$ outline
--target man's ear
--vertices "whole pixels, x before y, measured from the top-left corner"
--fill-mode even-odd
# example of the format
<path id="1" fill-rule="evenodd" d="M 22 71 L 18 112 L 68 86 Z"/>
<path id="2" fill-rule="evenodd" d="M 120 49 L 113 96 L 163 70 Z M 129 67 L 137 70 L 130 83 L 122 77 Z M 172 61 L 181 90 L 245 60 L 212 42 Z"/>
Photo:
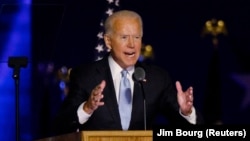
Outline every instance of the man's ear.
<path id="1" fill-rule="evenodd" d="M 111 46 L 111 40 L 109 35 L 105 34 L 104 35 L 104 41 L 107 48 L 111 50 L 112 49 Z"/>

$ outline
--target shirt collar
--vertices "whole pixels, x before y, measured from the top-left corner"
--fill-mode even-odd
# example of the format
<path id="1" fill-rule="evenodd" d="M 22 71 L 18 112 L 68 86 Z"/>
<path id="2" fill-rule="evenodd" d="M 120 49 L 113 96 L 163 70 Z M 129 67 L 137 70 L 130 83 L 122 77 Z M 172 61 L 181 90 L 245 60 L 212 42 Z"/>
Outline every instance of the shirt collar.
<path id="1" fill-rule="evenodd" d="M 114 77 L 118 75 L 120 75 L 120 72 L 124 69 L 120 67 L 118 63 L 117 65 L 117 61 L 116 63 L 115 61 L 111 55 L 109 55 L 108 60 L 111 71 L 111 73 L 112 73 Z M 132 76 L 132 75 L 134 71 L 134 66 L 131 66 L 125 69 L 127 70 L 129 75 Z"/>

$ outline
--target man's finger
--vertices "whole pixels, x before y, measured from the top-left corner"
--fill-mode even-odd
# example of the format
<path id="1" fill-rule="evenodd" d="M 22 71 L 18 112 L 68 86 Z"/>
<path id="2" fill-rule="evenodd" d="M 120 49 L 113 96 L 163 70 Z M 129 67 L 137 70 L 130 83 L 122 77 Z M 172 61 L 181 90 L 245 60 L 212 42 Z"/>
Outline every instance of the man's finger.
<path id="1" fill-rule="evenodd" d="M 99 85 L 102 92 L 103 90 L 106 85 L 105 79 L 104 81 L 103 79 Z"/>
<path id="2" fill-rule="evenodd" d="M 179 81 L 176 81 L 176 88 L 179 94 L 180 93 L 182 92 L 182 87 Z"/>
<path id="3" fill-rule="evenodd" d="M 94 95 L 100 95 L 98 94 L 102 93 L 103 90 L 106 84 L 107 83 L 103 80 L 100 84 L 96 86 L 93 90 Z"/>

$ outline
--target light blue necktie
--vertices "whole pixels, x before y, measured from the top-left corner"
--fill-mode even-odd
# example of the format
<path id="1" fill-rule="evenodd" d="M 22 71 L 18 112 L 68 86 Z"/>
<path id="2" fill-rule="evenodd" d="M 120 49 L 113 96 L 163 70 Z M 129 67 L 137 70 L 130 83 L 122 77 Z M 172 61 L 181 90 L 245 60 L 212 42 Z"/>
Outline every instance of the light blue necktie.
<path id="1" fill-rule="evenodd" d="M 128 130 L 131 117 L 132 105 L 132 99 L 130 83 L 128 78 L 127 77 L 127 70 L 124 70 L 120 73 L 122 73 L 122 76 L 120 84 L 119 99 L 119 109 L 121 121 L 122 126 L 123 130 Z"/>

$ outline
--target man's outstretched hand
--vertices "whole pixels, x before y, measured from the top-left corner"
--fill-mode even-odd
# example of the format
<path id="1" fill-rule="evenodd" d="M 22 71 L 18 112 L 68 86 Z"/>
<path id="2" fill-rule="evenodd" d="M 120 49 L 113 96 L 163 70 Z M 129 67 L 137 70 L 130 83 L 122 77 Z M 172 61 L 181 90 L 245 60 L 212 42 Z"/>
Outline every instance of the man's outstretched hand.
<path id="1" fill-rule="evenodd" d="M 105 105 L 103 104 L 105 103 L 100 100 L 104 97 L 102 93 L 104 88 L 105 88 L 106 84 L 107 83 L 103 80 L 102 82 L 93 89 L 90 96 L 88 100 L 83 107 L 83 110 L 89 114 L 91 114 L 100 106 Z"/>
<path id="2" fill-rule="evenodd" d="M 176 81 L 177 97 L 180 108 L 182 114 L 186 116 L 190 115 L 192 113 L 193 101 L 193 87 L 190 87 L 184 92 L 182 89 L 181 83 L 178 81 Z"/>

